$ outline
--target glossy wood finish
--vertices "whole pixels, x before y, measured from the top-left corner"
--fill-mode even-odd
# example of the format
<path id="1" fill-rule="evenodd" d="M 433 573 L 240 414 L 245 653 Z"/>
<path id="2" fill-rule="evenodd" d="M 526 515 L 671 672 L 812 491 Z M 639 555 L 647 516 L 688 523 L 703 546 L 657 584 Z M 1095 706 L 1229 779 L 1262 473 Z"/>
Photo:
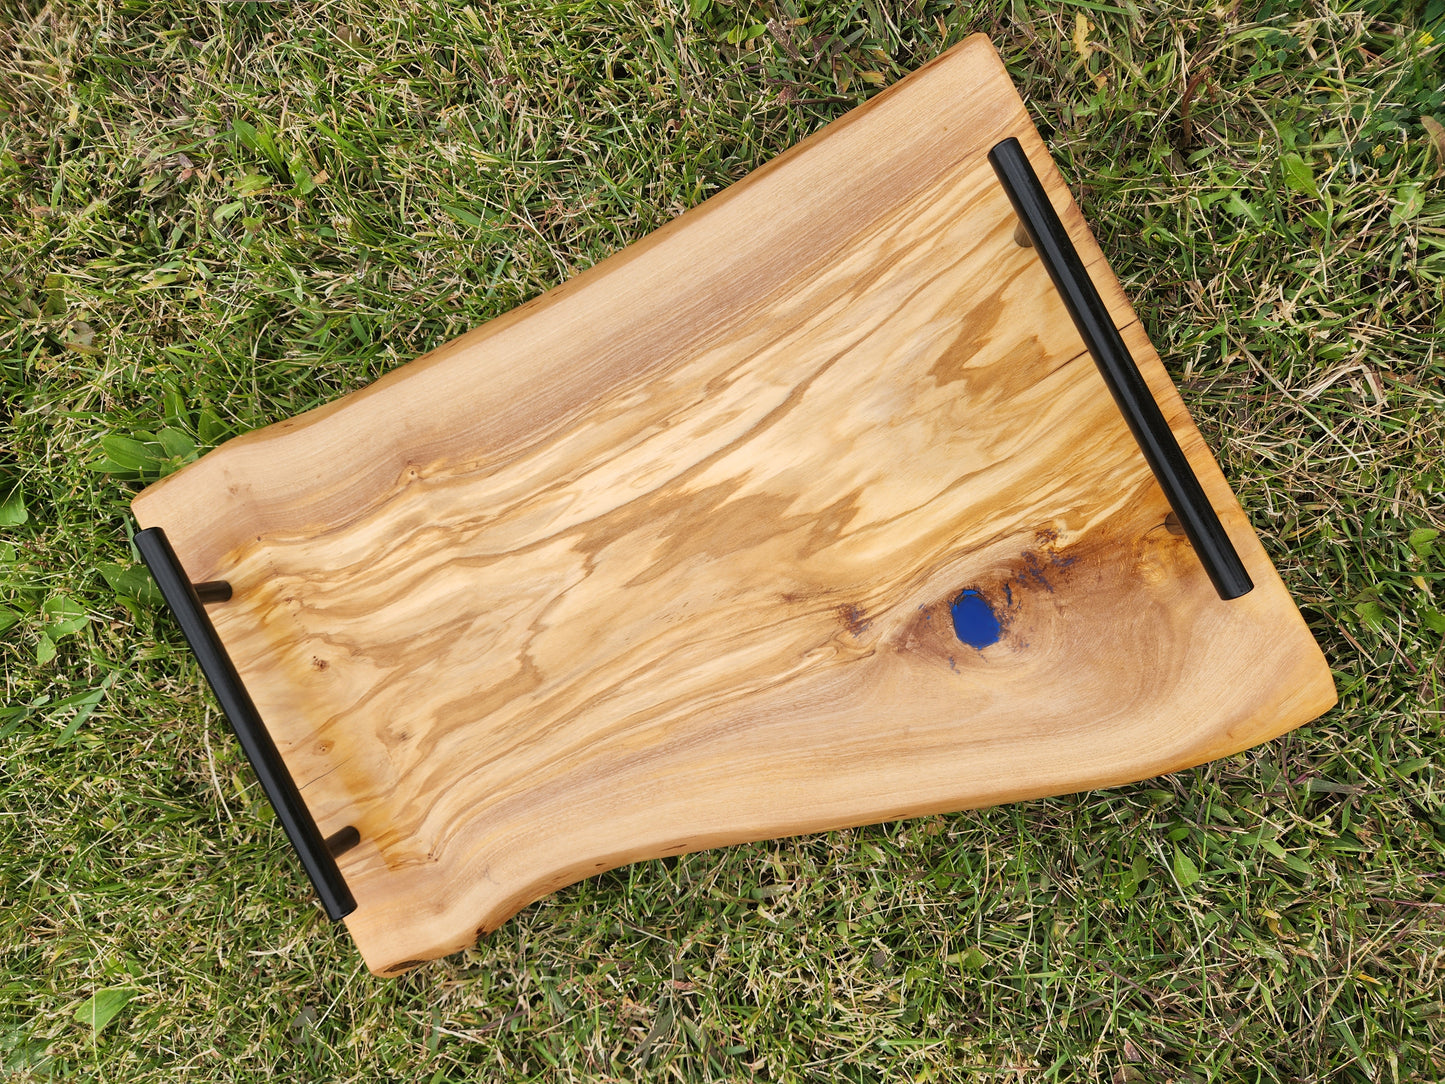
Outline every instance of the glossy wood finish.
<path id="1" fill-rule="evenodd" d="M 617 864 L 705 847 L 1116 784 L 1197 764 L 1263 741 L 1322 713 L 1335 699 L 1328 668 L 1183 406 L 1043 147 L 989 42 L 975 36 L 681 219 L 558 288 L 331 405 L 233 441 L 137 497 L 137 519 L 165 527 L 192 580 L 228 579 L 235 596 L 211 616 L 324 833 L 354 824 L 361 839 L 339 862 L 360 906 L 346 921 L 370 967 L 385 974 L 460 948 L 548 891 Z M 1015 244 L 1013 215 L 985 157 L 1005 135 L 1020 138 L 1257 588 L 1223 603 L 1183 540 L 1164 527 L 1167 506 L 1034 253 Z M 1000 641 L 978 651 L 956 638 L 949 606 L 964 588 L 976 589 L 1002 623 Z"/>

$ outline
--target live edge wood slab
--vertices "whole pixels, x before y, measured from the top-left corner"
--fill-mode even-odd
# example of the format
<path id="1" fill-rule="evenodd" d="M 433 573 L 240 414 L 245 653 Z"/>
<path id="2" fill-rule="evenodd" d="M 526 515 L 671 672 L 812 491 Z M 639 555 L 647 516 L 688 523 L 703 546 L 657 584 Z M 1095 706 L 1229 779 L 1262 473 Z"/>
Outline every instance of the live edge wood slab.
<path id="1" fill-rule="evenodd" d="M 234 440 L 135 498 L 138 522 L 165 527 L 191 580 L 228 579 L 235 594 L 210 613 L 323 834 L 354 825 L 362 841 L 338 860 L 359 905 L 346 921 L 369 967 L 387 975 L 461 948 L 557 887 L 622 863 L 734 843 L 1107 786 L 1195 765 L 1260 743 L 1321 714 L 1336 698 L 1327 665 L 1180 400 L 987 40 L 977 35 L 653 235 L 538 298 L 335 403 Z M 1223 603 L 1184 540 L 1166 528 L 1167 506 L 1034 252 L 1014 243 L 1015 216 L 985 157 L 1006 136 L 1020 139 L 1257 587 Z M 963 592 L 998 621 L 997 641 L 977 649 L 958 638 L 951 609 Z"/>

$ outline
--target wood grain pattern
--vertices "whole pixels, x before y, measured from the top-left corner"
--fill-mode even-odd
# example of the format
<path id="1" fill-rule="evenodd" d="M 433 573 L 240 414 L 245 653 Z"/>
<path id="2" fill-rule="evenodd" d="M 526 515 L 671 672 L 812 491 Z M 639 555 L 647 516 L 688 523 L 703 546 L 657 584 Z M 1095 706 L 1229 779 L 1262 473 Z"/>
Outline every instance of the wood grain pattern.
<path id="1" fill-rule="evenodd" d="M 1200 763 L 1263 741 L 1318 715 L 1335 701 L 1329 670 L 1131 311 L 987 40 L 975 36 L 670 226 L 536 300 L 333 404 L 231 442 L 136 498 L 138 521 L 165 527 L 192 579 L 230 579 L 234 601 L 211 609 L 218 628 L 324 833 L 354 824 L 363 842 L 339 861 L 360 905 L 347 922 L 370 968 L 384 974 L 459 949 L 553 889 L 620 863 L 730 843 L 1116 784 Z M 1241 600 L 1220 602 L 1185 541 L 1164 528 L 1167 507 L 1034 254 L 1013 244 L 1013 215 L 984 155 L 1009 134 L 1020 137 L 1257 586 Z M 948 606 L 964 587 L 978 590 L 1003 623 L 1001 640 L 978 651 L 955 636 Z"/>

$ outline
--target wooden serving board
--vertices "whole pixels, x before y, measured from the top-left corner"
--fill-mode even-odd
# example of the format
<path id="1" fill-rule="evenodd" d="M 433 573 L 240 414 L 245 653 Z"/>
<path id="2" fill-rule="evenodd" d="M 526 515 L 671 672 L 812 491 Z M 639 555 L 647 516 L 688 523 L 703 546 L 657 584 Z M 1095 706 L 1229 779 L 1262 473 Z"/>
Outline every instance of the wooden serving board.
<path id="1" fill-rule="evenodd" d="M 137 520 L 166 528 L 191 580 L 229 579 L 235 596 L 211 615 L 323 833 L 355 825 L 362 842 L 338 860 L 359 904 L 346 921 L 370 968 L 385 975 L 461 948 L 549 891 L 619 864 L 708 847 L 1106 786 L 1191 766 L 1260 743 L 1320 714 L 1336 699 L 1327 665 L 1200 437 L 1052 163 L 990 43 L 977 35 L 665 228 L 541 297 L 332 404 L 234 440 L 136 497 Z M 1034 252 L 1013 242 L 1014 216 L 985 156 L 1005 136 L 1019 137 L 1257 587 L 1239 600 L 1220 601 L 1186 541 L 1166 528 L 1167 505 Z"/>

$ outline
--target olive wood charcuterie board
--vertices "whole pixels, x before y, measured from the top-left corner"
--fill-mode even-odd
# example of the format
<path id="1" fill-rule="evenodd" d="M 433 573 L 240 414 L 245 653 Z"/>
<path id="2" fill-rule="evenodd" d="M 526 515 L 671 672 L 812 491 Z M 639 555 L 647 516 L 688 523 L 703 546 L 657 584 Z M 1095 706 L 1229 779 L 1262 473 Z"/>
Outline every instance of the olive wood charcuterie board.
<path id="1" fill-rule="evenodd" d="M 1262 742 L 1321 714 L 1336 698 L 1327 665 L 1199 434 L 1057 172 L 991 44 L 976 35 L 675 222 L 542 296 L 331 404 L 233 440 L 138 495 L 133 510 L 142 526 L 164 528 L 190 581 L 227 580 L 232 596 L 207 612 L 321 833 L 351 832 L 356 843 L 335 859 L 357 905 L 346 921 L 369 967 L 385 975 L 461 948 L 544 894 L 608 867 L 696 849 L 1119 784 L 1202 763 Z M 1187 540 L 1168 528 L 1169 507 L 1034 251 L 1014 243 L 1015 215 L 985 156 L 1009 136 L 1019 140 L 1255 586 L 1231 602 L 1217 595 Z"/>

